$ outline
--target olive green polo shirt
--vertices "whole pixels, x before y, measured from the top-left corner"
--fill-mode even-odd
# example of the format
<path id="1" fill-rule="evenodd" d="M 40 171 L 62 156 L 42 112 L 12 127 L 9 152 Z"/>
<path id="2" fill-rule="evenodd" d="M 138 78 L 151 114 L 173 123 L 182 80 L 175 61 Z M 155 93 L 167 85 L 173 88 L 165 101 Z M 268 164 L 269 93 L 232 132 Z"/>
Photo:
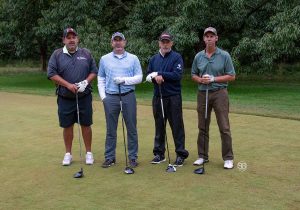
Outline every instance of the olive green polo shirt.
<path id="1" fill-rule="evenodd" d="M 231 57 L 228 52 L 225 51 L 218 48 L 216 48 L 216 50 L 214 54 L 209 58 L 207 56 L 204 50 L 196 54 L 192 65 L 191 76 L 196 75 L 202 77 L 202 75 L 206 74 L 213 75 L 214 77 L 226 75 L 235 75 L 235 69 L 234 69 Z M 213 82 L 208 85 L 208 89 L 211 90 L 215 90 L 223 88 L 227 88 L 228 84 L 228 82 L 224 83 Z M 206 85 L 202 84 L 198 84 L 198 89 L 201 91 L 206 90 Z"/>

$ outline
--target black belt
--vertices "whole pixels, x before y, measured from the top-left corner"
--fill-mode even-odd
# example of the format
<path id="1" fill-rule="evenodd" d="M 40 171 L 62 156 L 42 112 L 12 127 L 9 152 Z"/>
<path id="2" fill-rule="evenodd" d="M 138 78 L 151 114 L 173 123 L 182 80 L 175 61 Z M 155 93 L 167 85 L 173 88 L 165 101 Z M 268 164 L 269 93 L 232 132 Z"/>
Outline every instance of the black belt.
<path id="1" fill-rule="evenodd" d="M 105 93 L 109 95 L 120 96 L 118 95 L 124 96 L 128 95 L 130 93 L 134 92 L 134 90 L 130 90 L 130 91 L 123 93 L 120 94 L 118 93 L 115 94 Z"/>
<path id="2" fill-rule="evenodd" d="M 58 94 L 57 93 L 58 97 L 60 97 L 67 100 L 76 100 L 76 96 L 74 93 L 74 96 L 65 96 Z M 86 94 L 82 93 L 78 93 L 78 99 L 81 99 L 85 97 L 90 95 L 91 93 Z"/>

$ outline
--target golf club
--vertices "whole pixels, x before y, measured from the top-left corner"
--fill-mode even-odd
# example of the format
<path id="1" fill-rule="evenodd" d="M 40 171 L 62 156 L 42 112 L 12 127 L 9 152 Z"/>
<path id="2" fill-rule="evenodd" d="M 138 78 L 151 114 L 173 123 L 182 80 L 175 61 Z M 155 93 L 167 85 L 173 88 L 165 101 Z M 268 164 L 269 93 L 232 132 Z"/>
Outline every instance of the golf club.
<path id="1" fill-rule="evenodd" d="M 122 122 L 123 138 L 124 145 L 125 157 L 126 163 L 126 167 L 124 171 L 125 174 L 134 174 L 134 170 L 128 166 L 127 152 L 126 145 L 125 135 L 124 124 L 123 109 L 122 103 L 121 90 L 121 86 L 119 83 L 119 93 L 120 103 L 120 107 Z"/>
<path id="2" fill-rule="evenodd" d="M 203 137 L 204 141 L 203 141 L 204 143 L 202 144 L 204 144 L 203 146 L 204 152 L 205 150 L 205 134 L 207 131 L 207 118 L 208 102 L 208 85 L 206 85 L 206 92 L 205 107 L 205 120 L 204 122 L 205 132 L 203 132 Z M 199 168 L 194 170 L 194 173 L 197 174 L 204 174 L 205 172 L 205 159 L 202 164 L 202 167 Z"/>
<path id="3" fill-rule="evenodd" d="M 158 88 L 159 86 L 160 101 L 161 105 L 162 113 L 164 124 L 164 132 L 165 140 L 167 148 L 168 160 L 169 164 L 166 170 L 166 172 L 176 172 L 176 168 L 169 162 L 171 162 L 170 159 L 169 150 L 167 136 L 166 127 L 166 123 L 164 111 L 163 101 L 162 96 L 161 86 L 159 83 Z"/>
<path id="4" fill-rule="evenodd" d="M 77 113 L 77 117 L 78 123 L 77 121 L 78 127 L 78 137 L 80 149 L 80 157 L 81 167 L 80 171 L 76 172 L 73 176 L 75 178 L 82 178 L 84 176 L 82 164 L 82 149 L 81 136 L 81 132 L 80 125 L 81 127 L 79 113 L 78 97 L 78 93 L 76 91 L 76 101 Z"/>

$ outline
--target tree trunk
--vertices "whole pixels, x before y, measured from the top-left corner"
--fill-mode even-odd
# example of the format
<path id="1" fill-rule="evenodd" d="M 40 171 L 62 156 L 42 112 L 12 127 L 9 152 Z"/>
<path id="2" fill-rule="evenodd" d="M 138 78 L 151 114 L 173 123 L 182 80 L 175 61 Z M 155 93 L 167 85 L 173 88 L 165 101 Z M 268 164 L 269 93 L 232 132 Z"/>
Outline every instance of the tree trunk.
<path id="1" fill-rule="evenodd" d="M 42 67 L 41 69 L 43 70 L 41 71 L 45 71 L 43 72 L 47 71 L 47 42 L 45 41 L 41 43 L 40 46 L 40 56 Z"/>

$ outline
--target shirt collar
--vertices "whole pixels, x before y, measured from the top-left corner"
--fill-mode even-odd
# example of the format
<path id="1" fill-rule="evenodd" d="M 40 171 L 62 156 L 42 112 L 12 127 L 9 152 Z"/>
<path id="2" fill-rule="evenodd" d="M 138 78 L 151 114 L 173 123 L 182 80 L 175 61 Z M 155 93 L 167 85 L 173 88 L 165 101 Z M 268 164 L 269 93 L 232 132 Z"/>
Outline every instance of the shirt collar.
<path id="1" fill-rule="evenodd" d="M 159 54 L 163 57 L 165 57 L 169 55 L 172 50 L 171 48 L 169 51 L 170 52 L 168 52 L 163 56 L 161 52 L 161 50 L 159 50 Z"/>
<path id="2" fill-rule="evenodd" d="M 221 53 L 219 48 L 217 46 L 216 49 L 214 53 L 215 54 L 220 54 Z M 203 54 L 206 54 L 206 49 L 204 49 L 203 52 Z"/>
<path id="3" fill-rule="evenodd" d="M 68 51 L 65 45 L 63 48 L 63 53 L 67 54 L 71 56 L 71 55 Z M 76 51 L 77 53 L 78 48 L 77 46 L 75 53 Z"/>
<path id="4" fill-rule="evenodd" d="M 121 56 L 117 56 L 117 54 L 116 54 L 113 52 L 112 51 L 113 56 L 119 59 L 121 59 L 127 56 L 127 52 L 125 51 Z"/>

